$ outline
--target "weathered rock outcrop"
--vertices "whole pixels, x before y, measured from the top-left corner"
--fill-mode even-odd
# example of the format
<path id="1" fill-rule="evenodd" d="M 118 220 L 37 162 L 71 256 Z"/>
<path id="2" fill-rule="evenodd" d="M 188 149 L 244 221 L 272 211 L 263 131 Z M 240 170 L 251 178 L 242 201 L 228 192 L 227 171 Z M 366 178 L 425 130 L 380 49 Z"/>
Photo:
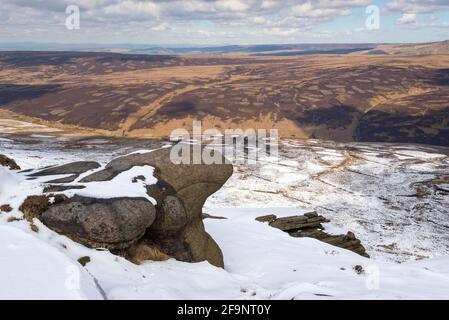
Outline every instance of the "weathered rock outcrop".
<path id="1" fill-rule="evenodd" d="M 4 155 L 1 155 L 0 153 L 0 166 L 3 166 L 8 168 L 11 170 L 19 170 L 21 169 L 14 160 L 9 158 Z"/>
<path id="2" fill-rule="evenodd" d="M 322 224 L 330 221 L 314 212 L 312 213 L 307 213 L 302 216 L 297 216 L 281 218 L 278 218 L 271 222 L 270 221 L 270 226 L 277 228 L 283 231 L 292 232 L 296 232 L 299 230 L 317 229 L 317 228 L 321 229 L 323 228 Z"/>
<path id="3" fill-rule="evenodd" d="M 274 215 L 263 216 L 256 218 L 257 221 L 264 222 L 268 222 L 270 226 L 279 229 L 288 233 L 293 237 L 310 237 L 344 249 L 350 250 L 364 257 L 369 257 L 360 240 L 357 239 L 354 233 L 349 232 L 345 235 L 331 235 L 325 232 L 322 223 L 331 222 L 324 217 L 318 215 L 315 211 L 301 216 L 297 216 L 278 218 Z"/>
<path id="4" fill-rule="evenodd" d="M 93 173 L 76 182 L 62 179 L 49 181 L 44 191 L 54 194 L 68 190 L 76 194 L 78 188 L 82 188 L 92 183 L 100 182 L 107 183 L 120 174 L 133 168 L 149 166 L 154 168 L 154 174 L 158 183 L 146 185 L 144 192 L 156 201 L 155 206 L 147 198 L 124 198 L 102 199 L 74 196 L 56 204 L 49 204 L 36 216 L 50 228 L 88 246 L 95 247 L 103 247 L 113 250 L 133 261 L 141 262 L 146 257 L 152 257 L 159 260 L 171 257 L 181 261 L 190 262 L 208 261 L 215 266 L 224 267 L 223 256 L 220 248 L 204 228 L 202 208 L 207 198 L 220 189 L 233 173 L 233 167 L 229 164 L 174 164 L 170 159 L 171 147 L 144 154 L 133 154 L 113 160 L 102 170 Z M 46 176 L 64 174 L 75 174 L 73 181 L 81 174 L 100 166 L 95 163 L 79 162 L 58 167 L 49 168 L 29 175 L 33 176 Z M 129 183 L 145 183 L 145 177 L 138 176 L 130 178 Z"/>
<path id="5" fill-rule="evenodd" d="M 145 240 L 158 246 L 164 253 L 181 261 L 196 262 L 207 260 L 213 265 L 220 266 L 224 265 L 222 252 L 214 240 L 205 230 L 202 218 L 202 208 L 207 198 L 220 189 L 233 173 L 233 167 L 222 158 L 224 164 L 205 165 L 201 164 L 174 164 L 170 159 L 171 148 L 166 148 L 149 153 L 131 155 L 113 160 L 102 170 L 84 178 L 81 182 L 107 181 L 112 179 L 121 172 L 128 170 L 134 166 L 141 166 L 148 165 L 154 167 L 158 183 L 147 187 L 148 194 L 157 200 L 156 211 L 156 220 L 147 231 L 144 237 Z"/>

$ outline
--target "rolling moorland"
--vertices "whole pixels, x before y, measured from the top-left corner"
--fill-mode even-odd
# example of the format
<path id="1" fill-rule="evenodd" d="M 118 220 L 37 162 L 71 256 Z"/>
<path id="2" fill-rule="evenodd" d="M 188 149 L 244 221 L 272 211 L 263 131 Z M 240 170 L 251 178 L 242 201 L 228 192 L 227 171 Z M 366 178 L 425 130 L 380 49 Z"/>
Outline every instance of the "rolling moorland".
<path id="1" fill-rule="evenodd" d="M 449 51 L 446 42 L 420 45 L 336 45 L 234 46 L 207 48 L 135 48 L 119 55 L 118 48 L 78 51 L 0 52 L 0 262 L 0 299 L 265 299 L 446 299 L 449 285 L 449 241 L 448 226 L 449 188 Z M 176 165 L 167 159 L 174 144 L 163 139 L 175 128 L 190 128 L 195 119 L 203 120 L 203 128 L 276 128 L 280 130 L 279 157 L 260 157 L 256 163 L 237 162 L 232 165 Z M 67 284 L 67 275 L 77 275 L 80 285 Z M 207 149 L 234 147 L 213 143 Z"/>
<path id="2" fill-rule="evenodd" d="M 383 45 L 304 47 L 286 46 L 209 49 L 204 48 L 195 53 L 186 49 L 186 54 L 121 54 L 109 52 L 0 52 L 0 118 L 49 126 L 66 132 L 123 137 L 156 138 L 168 136 L 173 129 L 183 127 L 189 129 L 194 119 L 203 120 L 203 127 L 232 128 L 278 128 L 282 138 L 312 138 L 348 142 L 396 142 L 449 145 L 449 53 L 446 42 L 431 44 L 395 46 Z"/>

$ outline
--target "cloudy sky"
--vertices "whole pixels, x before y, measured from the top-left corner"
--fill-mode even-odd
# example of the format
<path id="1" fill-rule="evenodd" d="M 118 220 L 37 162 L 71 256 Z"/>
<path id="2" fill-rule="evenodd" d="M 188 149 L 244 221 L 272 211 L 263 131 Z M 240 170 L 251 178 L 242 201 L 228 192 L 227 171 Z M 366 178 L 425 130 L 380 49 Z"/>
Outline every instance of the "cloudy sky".
<path id="1" fill-rule="evenodd" d="M 86 0 L 0 0 L 0 43 L 13 42 L 72 43 L 129 43 L 173 45 L 261 44 L 266 43 L 318 43 L 341 42 L 350 43 L 359 42 L 413 42 L 436 41 L 449 39 L 449 0 L 268 0 Z M 75 4 L 80 10 L 80 30 L 70 30 L 66 28 L 66 7 Z M 379 8 L 380 28 L 373 28 L 373 4 Z M 367 29 L 367 20 L 371 23 Z"/>

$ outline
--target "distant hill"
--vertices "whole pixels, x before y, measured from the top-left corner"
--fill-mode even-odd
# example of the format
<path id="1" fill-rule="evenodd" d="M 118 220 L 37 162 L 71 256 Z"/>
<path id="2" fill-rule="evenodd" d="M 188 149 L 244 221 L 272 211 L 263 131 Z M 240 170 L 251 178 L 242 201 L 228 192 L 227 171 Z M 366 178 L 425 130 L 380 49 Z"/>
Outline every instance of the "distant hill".
<path id="1" fill-rule="evenodd" d="M 202 46 L 173 46 L 134 44 L 60 44 L 49 43 L 47 44 L 31 43 L 0 43 L 0 51 L 56 51 L 117 53 L 140 54 L 163 55 L 206 54 L 234 54 L 268 56 L 293 56 L 297 55 L 346 54 L 387 55 L 416 56 L 438 54 L 445 54 L 449 53 L 449 39 L 447 41 L 413 44 L 357 43 L 348 44 L 340 43 L 314 43 L 292 44 L 276 44 L 242 45 Z"/>
<path id="2" fill-rule="evenodd" d="M 235 54 L 164 55 L 126 54 L 103 52 L 0 52 L 0 114 L 19 120 L 81 132 L 86 131 L 121 137 L 167 137 L 173 129 L 182 128 L 190 130 L 193 120 L 202 120 L 205 128 L 278 129 L 281 137 L 312 138 L 345 141 L 423 143 L 449 146 L 449 55 L 416 56 L 417 52 L 425 52 L 440 45 L 419 45 L 399 47 L 404 52 L 412 52 L 415 56 L 341 54 L 343 49 L 328 47 L 311 55 L 275 57 Z M 280 47 L 246 48 L 246 50 L 274 50 Z M 239 46 L 232 48 L 220 48 L 215 50 L 242 50 Z M 341 53 L 334 55 L 323 55 L 322 51 Z M 277 55 L 281 51 L 272 51 L 270 55 Z"/>
<path id="3" fill-rule="evenodd" d="M 368 50 L 365 48 L 350 48 L 348 49 L 338 49 L 318 50 L 314 50 L 292 51 L 282 51 L 268 52 L 252 54 L 252 55 L 257 56 L 293 56 L 316 55 L 326 55 L 333 54 L 344 55 L 359 52 Z"/>
<path id="4" fill-rule="evenodd" d="M 190 54 L 194 53 L 203 54 L 234 54 L 239 53 L 257 55 L 293 55 L 316 54 L 339 52 L 340 51 L 344 54 L 356 51 L 370 50 L 374 48 L 379 44 L 278 44 L 280 45 L 275 44 L 271 45 L 236 45 L 222 46 L 200 47 L 191 47 L 173 48 L 151 47 L 141 50 L 137 50 L 141 53 L 160 53 L 161 51 L 172 54 Z"/>
<path id="5" fill-rule="evenodd" d="M 414 56 L 422 55 L 445 54 L 449 54 L 449 40 L 446 41 L 417 44 L 393 45 L 379 45 L 375 48 L 371 50 L 366 51 L 365 54 L 376 55 L 391 55 Z"/>
<path id="6" fill-rule="evenodd" d="M 61 44 L 50 43 L 46 44 L 42 43 L 0 43 L 0 51 L 60 51 L 83 52 L 104 52 L 127 53 L 154 54 L 175 54 L 179 55 L 186 54 L 261 54 L 289 52 L 319 52 L 317 53 L 339 50 L 347 51 L 371 50 L 380 44 L 331 44 L 271 44 L 249 45 L 233 45 L 211 46 L 188 46 L 190 45 L 178 46 L 148 45 L 138 44 Z"/>

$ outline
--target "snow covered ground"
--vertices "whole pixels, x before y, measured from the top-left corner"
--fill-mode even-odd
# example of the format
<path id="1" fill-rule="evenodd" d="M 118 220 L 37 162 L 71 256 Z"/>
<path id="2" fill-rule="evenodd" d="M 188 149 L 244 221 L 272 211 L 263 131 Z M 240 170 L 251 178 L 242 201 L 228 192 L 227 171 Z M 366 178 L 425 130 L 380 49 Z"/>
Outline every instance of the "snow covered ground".
<path id="1" fill-rule="evenodd" d="M 205 212 L 218 216 L 226 216 L 226 220 L 205 219 L 206 229 L 222 248 L 225 259 L 225 271 L 205 263 L 189 264 L 176 261 L 150 262 L 137 266 L 106 251 L 89 249 L 53 232 L 35 219 L 38 232 L 33 231 L 27 221 L 10 219 L 21 216 L 17 209 L 22 197 L 39 189 L 39 181 L 26 181 L 22 175 L 0 168 L 0 205 L 9 203 L 14 211 L 0 214 L 0 298 L 125 299 L 443 299 L 449 298 L 449 240 L 447 236 L 448 216 L 448 195 L 434 190 L 433 185 L 444 186 L 449 164 L 446 149 L 395 145 L 361 144 L 341 145 L 327 142 L 286 141 L 281 150 L 281 163 L 263 162 L 254 166 L 238 165 L 231 180 L 207 202 Z M 33 168 L 79 160 L 95 160 L 103 163 L 118 155 L 144 149 L 152 149 L 165 143 L 117 141 L 103 139 L 74 141 L 68 138 L 4 136 L 0 142 L 0 152 L 15 159 L 23 169 Z M 331 246 L 313 239 L 291 237 L 285 233 L 254 220 L 258 216 L 269 214 L 286 216 L 304 213 L 314 209 L 332 219 L 326 230 L 338 233 L 354 230 L 373 258 L 368 260 L 349 251 Z M 89 257 L 91 261 L 83 267 L 77 260 L 82 257 Z M 354 266 L 361 266 L 364 272 L 356 273 Z"/>
<path id="2" fill-rule="evenodd" d="M 261 161 L 254 165 L 241 165 L 236 168 L 233 176 L 223 188 L 208 201 L 207 206 L 216 207 L 297 207 L 297 206 L 311 208 L 332 221 L 327 230 L 338 233 L 349 230 L 354 232 L 361 239 L 369 254 L 379 260 L 402 262 L 431 257 L 436 257 L 449 254 L 449 192 L 444 192 L 444 183 L 449 183 L 449 148 L 392 144 L 367 144 L 359 143 L 343 144 L 313 140 L 309 141 L 285 141 L 280 150 L 280 162 Z M 441 187 L 439 192 L 435 186 Z"/>

